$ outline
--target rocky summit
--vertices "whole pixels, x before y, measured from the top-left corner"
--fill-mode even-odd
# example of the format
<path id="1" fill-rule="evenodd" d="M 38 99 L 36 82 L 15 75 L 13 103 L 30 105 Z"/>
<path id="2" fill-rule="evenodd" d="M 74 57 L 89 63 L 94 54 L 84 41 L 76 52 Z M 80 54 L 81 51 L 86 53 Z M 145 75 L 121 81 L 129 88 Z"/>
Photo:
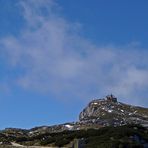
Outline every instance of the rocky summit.
<path id="1" fill-rule="evenodd" d="M 114 146 L 110 146 L 114 148 L 117 143 L 117 147 L 121 146 L 126 147 L 131 146 L 129 147 L 135 146 L 135 142 L 140 146 L 148 147 L 148 108 L 146 108 L 130 105 L 123 103 L 119 102 L 115 96 L 111 94 L 101 99 L 93 99 L 82 111 L 79 116 L 79 121 L 74 122 L 70 122 L 58 125 L 50 126 L 45 126 L 37 127 L 30 129 L 26 129 L 8 128 L 0 131 L 0 147 L 27 147 L 31 146 L 35 147 L 40 146 L 47 146 L 52 147 L 56 146 L 63 147 L 76 147 L 76 145 L 82 145 L 79 147 L 94 147 L 99 145 L 101 148 L 101 143 L 103 148 L 106 147 L 110 148 L 109 144 Z M 105 142 L 108 141 L 109 143 Z"/>
<path id="2" fill-rule="evenodd" d="M 132 123 L 136 124 L 140 124 L 143 126 L 148 127 L 148 109 L 146 108 L 134 106 L 126 104 L 119 102 L 118 101 L 116 97 L 112 95 L 109 95 L 105 97 L 107 98 L 99 99 L 95 99 L 90 102 L 83 110 L 80 114 L 79 117 L 81 123 L 88 123 L 101 125 L 106 126 L 112 125 L 113 126 L 119 126 L 127 124 L 132 124 Z"/>

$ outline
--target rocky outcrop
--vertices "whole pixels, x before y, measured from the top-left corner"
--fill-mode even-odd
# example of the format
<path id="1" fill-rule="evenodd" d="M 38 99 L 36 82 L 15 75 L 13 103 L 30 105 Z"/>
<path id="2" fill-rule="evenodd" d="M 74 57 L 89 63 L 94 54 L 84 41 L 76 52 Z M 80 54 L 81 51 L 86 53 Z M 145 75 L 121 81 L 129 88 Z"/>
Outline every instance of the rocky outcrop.
<path id="1" fill-rule="evenodd" d="M 117 101 L 117 98 L 112 95 L 110 95 L 105 98 L 101 99 L 96 99 L 90 102 L 87 107 L 86 106 L 80 114 L 79 117 L 80 122 L 85 123 L 85 122 L 88 123 L 89 122 L 106 126 L 107 125 L 111 125 L 116 126 L 133 123 L 136 124 L 141 124 L 148 127 L 148 109 L 140 107 L 138 107 L 122 103 Z"/>

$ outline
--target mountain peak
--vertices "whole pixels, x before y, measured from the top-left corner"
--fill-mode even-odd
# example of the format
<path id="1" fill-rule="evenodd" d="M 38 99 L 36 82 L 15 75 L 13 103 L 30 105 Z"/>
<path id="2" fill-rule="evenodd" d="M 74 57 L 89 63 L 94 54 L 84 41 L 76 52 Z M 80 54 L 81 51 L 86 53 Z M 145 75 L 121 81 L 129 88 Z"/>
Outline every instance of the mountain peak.
<path id="1" fill-rule="evenodd" d="M 111 94 L 112 95 L 108 95 L 104 98 L 100 99 L 93 99 L 90 103 L 96 104 L 99 103 L 106 101 L 109 103 L 117 103 L 118 102 L 116 97 L 115 96 Z"/>
<path id="2" fill-rule="evenodd" d="M 145 126 L 148 126 L 148 109 L 140 107 L 130 105 L 122 103 L 117 101 L 117 99 L 114 95 L 110 94 L 112 95 L 107 95 L 106 98 L 98 99 L 93 99 L 83 110 L 80 114 L 79 117 L 80 122 L 84 123 L 88 123 L 99 124 L 104 126 L 109 125 L 117 126 L 134 123 L 139 124 L 141 124 Z"/>

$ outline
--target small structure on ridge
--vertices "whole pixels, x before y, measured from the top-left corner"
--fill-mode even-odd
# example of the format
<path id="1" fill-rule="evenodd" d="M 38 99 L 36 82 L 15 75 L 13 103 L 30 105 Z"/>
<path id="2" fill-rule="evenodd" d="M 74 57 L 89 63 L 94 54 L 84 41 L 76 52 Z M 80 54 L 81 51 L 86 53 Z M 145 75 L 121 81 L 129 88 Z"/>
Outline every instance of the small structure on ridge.
<path id="1" fill-rule="evenodd" d="M 116 103 L 117 102 L 117 98 L 113 95 L 112 94 L 107 96 L 106 97 L 107 101 Z"/>

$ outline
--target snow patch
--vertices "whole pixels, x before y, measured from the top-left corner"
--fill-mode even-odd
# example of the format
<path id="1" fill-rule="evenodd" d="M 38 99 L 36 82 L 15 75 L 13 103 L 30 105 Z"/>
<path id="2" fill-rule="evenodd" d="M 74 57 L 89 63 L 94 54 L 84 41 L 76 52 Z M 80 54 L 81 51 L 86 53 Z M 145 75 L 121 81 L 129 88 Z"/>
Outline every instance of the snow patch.
<path id="1" fill-rule="evenodd" d="M 29 134 L 33 134 L 35 132 L 31 131 L 30 130 Z"/>
<path id="2" fill-rule="evenodd" d="M 73 126 L 68 124 L 64 126 L 70 130 L 74 127 Z"/>
<path id="3" fill-rule="evenodd" d="M 107 111 L 111 113 L 112 111 L 113 110 L 109 110 Z"/>
<path id="4" fill-rule="evenodd" d="M 137 113 L 137 111 L 134 111 L 134 113 Z"/>

